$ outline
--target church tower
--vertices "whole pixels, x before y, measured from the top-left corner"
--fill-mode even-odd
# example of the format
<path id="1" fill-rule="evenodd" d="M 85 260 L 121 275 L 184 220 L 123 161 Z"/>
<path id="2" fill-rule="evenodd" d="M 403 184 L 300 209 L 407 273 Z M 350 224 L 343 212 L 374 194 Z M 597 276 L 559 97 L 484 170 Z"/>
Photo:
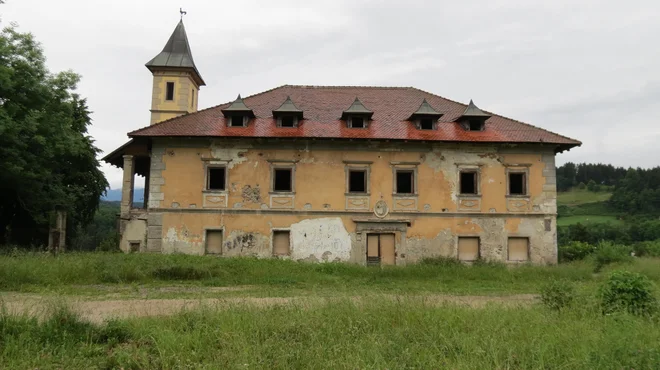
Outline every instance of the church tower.
<path id="1" fill-rule="evenodd" d="M 162 51 L 145 65 L 153 73 L 153 83 L 150 125 L 172 118 L 197 111 L 198 107 L 198 97 L 199 87 L 206 85 L 195 65 L 182 19 L 178 24 Z"/>

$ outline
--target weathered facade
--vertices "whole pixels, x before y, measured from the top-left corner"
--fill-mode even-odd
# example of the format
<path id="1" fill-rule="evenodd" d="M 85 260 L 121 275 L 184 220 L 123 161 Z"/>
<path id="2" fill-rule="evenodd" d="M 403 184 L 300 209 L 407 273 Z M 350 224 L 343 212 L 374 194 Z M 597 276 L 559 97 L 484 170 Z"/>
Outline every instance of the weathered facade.
<path id="1" fill-rule="evenodd" d="M 167 45 L 183 45 L 180 49 L 167 48 L 147 65 L 154 74 L 152 125 L 130 133 L 131 141 L 107 156 L 105 160 L 124 169 L 124 178 L 120 228 L 122 250 L 128 251 L 292 258 L 296 260 L 392 264 L 414 263 L 424 257 L 443 256 L 469 261 L 479 258 L 516 263 L 525 262 L 544 264 L 557 262 L 555 154 L 581 143 L 538 128 L 479 110 L 472 102 L 466 106 L 414 88 L 285 86 L 223 105 L 197 112 L 196 100 L 190 100 L 204 82 L 194 66 L 182 22 Z M 135 209 L 131 203 L 134 174 L 146 176 L 145 208 Z M 190 60 L 178 67 L 167 60 Z M 179 108 L 161 109 L 169 104 Z"/>

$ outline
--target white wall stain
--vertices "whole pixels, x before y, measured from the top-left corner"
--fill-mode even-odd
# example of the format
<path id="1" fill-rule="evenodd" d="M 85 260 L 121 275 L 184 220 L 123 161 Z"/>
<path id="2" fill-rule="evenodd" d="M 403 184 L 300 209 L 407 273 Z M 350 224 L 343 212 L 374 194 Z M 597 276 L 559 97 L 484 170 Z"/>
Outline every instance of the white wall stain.
<path id="1" fill-rule="evenodd" d="M 346 230 L 340 218 L 322 218 L 305 220 L 291 225 L 290 229 L 291 245 L 291 258 L 295 260 L 308 259 L 331 262 L 332 261 L 349 261 L 352 247 L 350 235 Z"/>

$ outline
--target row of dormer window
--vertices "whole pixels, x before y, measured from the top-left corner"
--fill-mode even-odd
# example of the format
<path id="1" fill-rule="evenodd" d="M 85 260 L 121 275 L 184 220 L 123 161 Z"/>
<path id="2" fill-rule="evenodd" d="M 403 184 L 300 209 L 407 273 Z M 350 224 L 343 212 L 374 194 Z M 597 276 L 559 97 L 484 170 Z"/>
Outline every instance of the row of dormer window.
<path id="1" fill-rule="evenodd" d="M 346 190 L 348 195 L 355 194 L 369 194 L 370 182 L 370 167 L 347 167 L 346 174 Z M 273 166 L 271 174 L 271 184 L 270 191 L 275 192 L 290 193 L 295 191 L 294 184 L 295 168 L 292 164 L 287 166 Z M 418 193 L 417 186 L 417 172 L 415 168 L 395 168 L 394 173 L 394 194 L 407 195 L 413 195 Z M 481 194 L 479 172 L 474 170 L 462 170 L 459 176 L 459 195 L 464 196 L 477 196 Z M 227 190 L 228 179 L 226 166 L 214 166 L 207 166 L 205 190 L 214 191 L 223 191 Z M 522 170 L 507 171 L 507 196 L 528 196 L 527 181 L 527 172 Z"/>
<path id="2" fill-rule="evenodd" d="M 289 96 L 279 108 L 272 112 L 278 127 L 293 128 L 298 127 L 299 122 L 304 119 L 304 113 L 293 102 Z M 341 120 L 345 121 L 347 127 L 361 129 L 368 128 L 373 112 L 367 109 L 357 97 L 350 107 L 342 112 Z M 244 100 L 239 96 L 233 103 L 222 111 L 227 120 L 227 127 L 247 127 L 250 119 L 255 117 L 253 111 L 245 105 Z M 419 107 L 407 120 L 413 122 L 419 130 L 436 130 L 438 121 L 443 114 L 437 111 L 424 99 Z M 467 131 L 483 131 L 485 127 L 485 121 L 492 116 L 478 109 L 471 100 L 463 114 L 454 120 Z"/>

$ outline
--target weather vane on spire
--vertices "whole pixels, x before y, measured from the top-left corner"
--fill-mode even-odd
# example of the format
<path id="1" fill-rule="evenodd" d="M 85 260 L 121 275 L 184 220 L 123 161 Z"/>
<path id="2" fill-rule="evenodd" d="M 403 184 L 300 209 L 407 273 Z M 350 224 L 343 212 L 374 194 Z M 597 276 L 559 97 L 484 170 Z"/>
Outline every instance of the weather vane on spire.
<path id="1" fill-rule="evenodd" d="M 180 8 L 180 12 L 181 18 L 182 20 L 183 16 L 187 14 L 187 12 L 182 10 L 182 8 Z"/>

